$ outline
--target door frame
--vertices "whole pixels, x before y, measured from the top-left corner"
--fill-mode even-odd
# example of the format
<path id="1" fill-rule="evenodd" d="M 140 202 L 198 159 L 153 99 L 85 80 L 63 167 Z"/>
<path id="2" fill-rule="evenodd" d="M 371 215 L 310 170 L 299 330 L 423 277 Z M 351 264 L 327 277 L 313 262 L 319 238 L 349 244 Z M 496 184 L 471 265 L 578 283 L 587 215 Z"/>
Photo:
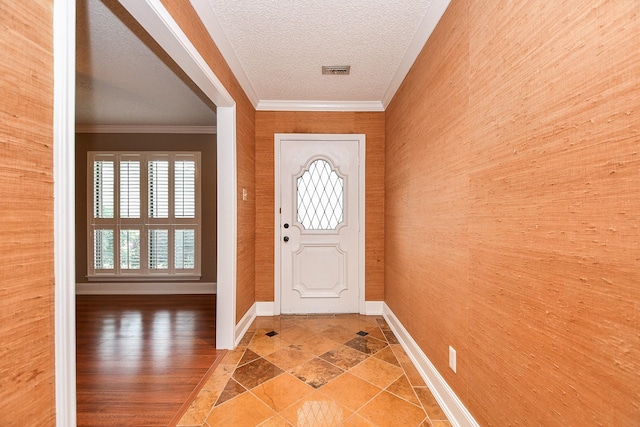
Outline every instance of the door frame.
<path id="1" fill-rule="evenodd" d="M 75 20 L 76 0 L 54 0 L 53 5 L 54 82 L 53 134 L 54 192 L 54 238 L 55 386 L 56 425 L 72 427 L 76 425 L 75 249 L 75 169 Z M 235 348 L 237 199 L 236 128 L 236 104 L 233 98 L 159 0 L 119 0 L 123 5 L 217 106 L 217 165 L 218 169 L 217 200 L 217 258 L 216 349 L 231 349 Z"/>
<path id="2" fill-rule="evenodd" d="M 288 133 L 275 133 L 274 138 L 274 260 L 274 301 L 273 314 L 278 316 L 281 312 L 281 282 L 282 272 L 280 246 L 281 242 L 281 230 L 280 209 L 282 201 L 280 171 L 281 164 L 280 159 L 282 142 L 287 140 L 306 141 L 333 141 L 354 140 L 358 141 L 358 155 L 359 159 L 358 174 L 358 208 L 359 212 L 358 219 L 359 223 L 358 238 L 358 305 L 360 314 L 366 314 L 365 290 L 366 285 L 365 280 L 365 206 L 366 134 L 310 134 Z"/>

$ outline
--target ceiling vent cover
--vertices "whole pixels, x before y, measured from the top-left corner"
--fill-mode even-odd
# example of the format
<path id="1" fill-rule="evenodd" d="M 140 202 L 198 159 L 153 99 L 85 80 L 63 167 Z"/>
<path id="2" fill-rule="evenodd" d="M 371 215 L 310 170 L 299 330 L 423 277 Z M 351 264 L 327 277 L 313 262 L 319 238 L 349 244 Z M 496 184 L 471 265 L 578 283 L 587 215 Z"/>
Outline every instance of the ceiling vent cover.
<path id="1" fill-rule="evenodd" d="M 350 66 L 322 66 L 322 74 L 325 75 L 349 75 L 350 73 Z"/>

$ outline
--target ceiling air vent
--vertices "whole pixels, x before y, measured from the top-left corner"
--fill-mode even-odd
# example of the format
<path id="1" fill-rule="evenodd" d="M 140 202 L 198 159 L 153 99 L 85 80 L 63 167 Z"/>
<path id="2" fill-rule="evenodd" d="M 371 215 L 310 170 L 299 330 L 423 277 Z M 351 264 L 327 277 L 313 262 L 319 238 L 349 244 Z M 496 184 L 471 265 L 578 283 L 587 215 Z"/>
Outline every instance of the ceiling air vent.
<path id="1" fill-rule="evenodd" d="M 322 66 L 322 74 L 327 75 L 349 75 L 350 73 L 350 66 Z"/>

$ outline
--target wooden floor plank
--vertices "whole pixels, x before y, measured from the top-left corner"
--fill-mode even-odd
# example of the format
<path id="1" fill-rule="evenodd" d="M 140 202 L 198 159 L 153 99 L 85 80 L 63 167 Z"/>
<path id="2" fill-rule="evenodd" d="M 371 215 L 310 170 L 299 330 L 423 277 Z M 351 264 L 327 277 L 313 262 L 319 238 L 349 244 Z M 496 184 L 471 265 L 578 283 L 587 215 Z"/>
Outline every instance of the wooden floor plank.
<path id="1" fill-rule="evenodd" d="M 183 406 L 210 367 L 223 352 L 215 349 L 215 295 L 137 295 L 133 296 L 78 296 L 76 303 L 77 364 L 77 426 L 166 426 Z"/>

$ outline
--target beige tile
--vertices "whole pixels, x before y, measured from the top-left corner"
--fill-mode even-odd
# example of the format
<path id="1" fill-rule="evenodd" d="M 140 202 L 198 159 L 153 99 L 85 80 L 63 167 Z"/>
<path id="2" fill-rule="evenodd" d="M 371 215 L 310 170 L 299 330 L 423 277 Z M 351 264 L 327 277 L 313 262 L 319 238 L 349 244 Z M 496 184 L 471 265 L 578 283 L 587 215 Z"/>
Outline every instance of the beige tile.
<path id="1" fill-rule="evenodd" d="M 449 421 L 443 420 L 438 420 L 434 421 L 431 421 L 431 426 L 434 427 L 452 427 L 452 425 Z"/>
<path id="2" fill-rule="evenodd" d="M 238 345 L 239 348 L 244 348 L 249 344 L 253 337 L 255 332 L 255 330 L 251 330 L 253 331 L 247 331 L 243 337 L 242 338 Z"/>
<path id="3" fill-rule="evenodd" d="M 432 422 L 437 421 L 447 421 L 447 418 L 433 395 L 430 390 L 426 387 L 413 387 L 425 411 Z"/>
<path id="4" fill-rule="evenodd" d="M 241 359 L 238 361 L 237 365 L 238 367 L 246 364 L 255 360 L 256 360 L 262 356 L 259 355 L 250 349 L 246 349 Z"/>
<path id="5" fill-rule="evenodd" d="M 204 385 L 202 389 L 205 390 L 218 391 L 218 395 L 222 391 L 231 377 L 235 369 L 235 365 L 224 365 L 220 364 L 216 368 Z"/>
<path id="6" fill-rule="evenodd" d="M 378 326 L 383 330 L 390 330 L 390 328 L 385 319 L 383 318 L 378 318 L 377 321 Z"/>
<path id="7" fill-rule="evenodd" d="M 303 351 L 311 353 L 318 356 L 339 346 L 339 344 L 332 340 L 328 338 L 318 335 L 314 335 L 299 343 L 298 346 Z"/>
<path id="8" fill-rule="evenodd" d="M 357 414 L 352 414 L 340 427 L 379 427 L 379 425 L 370 422 Z"/>
<path id="9" fill-rule="evenodd" d="M 315 333 L 320 333 L 340 323 L 335 319 L 335 316 L 315 316 L 311 318 L 302 323 L 304 327 Z"/>
<path id="10" fill-rule="evenodd" d="M 274 365 L 270 362 L 262 358 L 260 358 L 236 369 L 232 377 L 239 383 L 249 390 L 260 384 L 269 380 L 283 373 L 283 370 Z"/>
<path id="11" fill-rule="evenodd" d="M 277 416 L 272 417 L 260 424 L 259 425 L 258 427 L 293 427 L 290 423 L 280 416 L 276 415 Z"/>
<path id="12" fill-rule="evenodd" d="M 349 373 L 345 373 L 327 384 L 322 388 L 322 392 L 345 406 L 352 411 L 356 411 L 375 396 L 383 390 Z"/>
<path id="13" fill-rule="evenodd" d="M 418 406 L 421 406 L 421 404 L 406 376 L 402 375 L 401 377 L 388 387 L 387 386 L 387 391 L 412 403 Z"/>
<path id="14" fill-rule="evenodd" d="M 254 324 L 256 329 L 256 333 L 261 330 L 265 330 L 267 332 L 271 330 L 279 331 L 281 322 L 280 320 L 280 316 L 260 316 L 255 318 Z"/>
<path id="15" fill-rule="evenodd" d="M 270 407 L 277 412 L 281 411 L 297 401 L 312 393 L 315 389 L 288 373 L 284 373 L 275 378 L 252 389 L 252 393 Z"/>
<path id="16" fill-rule="evenodd" d="M 220 363 L 223 364 L 230 364 L 235 365 L 239 362 L 243 355 L 245 350 L 246 349 L 242 347 L 238 347 L 234 350 L 228 351 L 225 355 Z"/>
<path id="17" fill-rule="evenodd" d="M 250 393 L 245 393 L 213 409 L 209 415 L 206 421 L 211 427 L 248 426 L 255 426 L 276 415 L 273 411 L 256 397 Z"/>
<path id="18" fill-rule="evenodd" d="M 386 338 L 386 341 L 390 344 L 399 344 L 399 342 L 396 337 L 391 330 L 385 330 L 383 331 L 382 331 Z"/>
<path id="19" fill-rule="evenodd" d="M 386 341 L 386 337 L 380 329 L 380 328 L 376 326 L 377 327 L 367 329 L 365 332 L 368 332 L 369 336 L 378 339 L 382 341 Z"/>
<path id="20" fill-rule="evenodd" d="M 285 419 L 295 426 L 302 427 L 315 427 L 338 426 L 349 417 L 352 413 L 349 409 L 325 395 L 319 391 L 315 391 L 280 413 Z"/>
<path id="21" fill-rule="evenodd" d="M 382 426 L 419 426 L 426 418 L 424 411 L 418 407 L 385 391 L 383 391 L 370 402 L 356 413 L 369 421 Z"/>
<path id="22" fill-rule="evenodd" d="M 374 317 L 370 316 L 364 316 L 357 314 L 348 314 L 346 315 L 336 315 L 336 319 L 339 321 L 339 325 L 356 332 L 361 330 L 366 331 L 371 328 L 377 326 L 377 322 Z"/>
<path id="23" fill-rule="evenodd" d="M 367 355 L 349 347 L 342 345 L 321 355 L 320 358 L 333 364 L 345 370 L 349 370 L 363 361 L 368 357 Z"/>
<path id="24" fill-rule="evenodd" d="M 404 370 L 406 375 L 413 387 L 422 387 L 426 386 L 426 384 L 421 376 L 413 364 L 413 363 L 402 347 L 399 345 L 390 345 L 397 359 L 401 366 Z"/>
<path id="25" fill-rule="evenodd" d="M 343 344 L 349 347 L 353 348 L 366 354 L 372 355 L 376 353 L 389 345 L 385 342 L 372 337 L 368 336 L 360 337 L 362 336 L 358 336 Z"/>
<path id="26" fill-rule="evenodd" d="M 264 357 L 273 363 L 277 366 L 286 371 L 289 371 L 301 364 L 314 358 L 314 354 L 302 350 L 296 345 L 291 345 Z"/>
<path id="27" fill-rule="evenodd" d="M 201 426 L 212 409 L 218 397 L 219 392 L 208 390 L 201 390 L 196 397 L 178 423 L 177 426 L 189 426 L 194 425 Z"/>
<path id="28" fill-rule="evenodd" d="M 316 389 L 320 388 L 343 373 L 343 370 L 319 358 L 315 358 L 298 366 L 291 371 L 291 374 L 312 387 Z"/>
<path id="29" fill-rule="evenodd" d="M 245 388 L 232 378 L 231 378 L 218 398 L 216 402 L 216 406 L 220 405 L 227 401 L 232 399 L 241 394 L 247 391 Z"/>
<path id="30" fill-rule="evenodd" d="M 376 358 L 371 357 L 349 371 L 350 373 L 375 385 L 383 389 L 390 385 L 400 377 L 403 373 L 402 369 Z"/>
<path id="31" fill-rule="evenodd" d="M 375 357 L 386 362 L 399 367 L 401 366 L 390 347 L 387 347 L 375 354 L 373 357 Z"/>
<path id="32" fill-rule="evenodd" d="M 360 329 L 352 328 L 346 328 L 341 325 L 336 325 L 322 332 L 321 335 L 333 340 L 339 343 L 343 343 L 348 341 L 358 336 L 356 333 Z"/>
<path id="33" fill-rule="evenodd" d="M 277 335 L 271 337 L 263 334 L 256 334 L 253 339 L 248 346 L 248 350 L 249 349 L 262 356 L 265 356 L 283 348 L 291 344 L 281 338 Z"/>
<path id="34" fill-rule="evenodd" d="M 303 327 L 296 324 L 293 324 L 281 330 L 279 336 L 284 340 L 291 344 L 296 344 L 311 336 L 315 334 L 315 333 L 306 328 Z"/>

